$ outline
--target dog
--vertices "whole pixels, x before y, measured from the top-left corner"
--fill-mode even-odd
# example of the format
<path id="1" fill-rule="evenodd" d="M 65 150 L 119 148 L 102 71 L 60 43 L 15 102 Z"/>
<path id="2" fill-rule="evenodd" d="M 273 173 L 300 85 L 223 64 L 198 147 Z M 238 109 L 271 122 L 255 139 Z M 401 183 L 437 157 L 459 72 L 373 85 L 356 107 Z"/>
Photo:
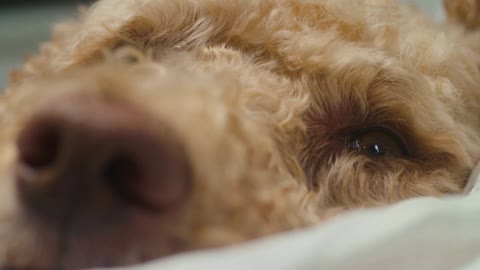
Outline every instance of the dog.
<path id="1" fill-rule="evenodd" d="M 433 24 L 415 8 L 387 0 L 177 0 L 99 0 L 75 19 L 57 25 L 51 40 L 42 46 L 38 54 L 27 59 L 22 69 L 12 72 L 10 82 L 1 98 L 0 166 L 1 180 L 1 266 L 10 269 L 79 269 L 95 267 L 126 266 L 196 249 L 225 246 L 319 223 L 336 214 L 353 209 L 382 206 L 418 196 L 442 196 L 461 193 L 470 172 L 480 156 L 479 38 L 476 29 L 475 1 L 445 1 L 450 21 L 442 25 Z"/>

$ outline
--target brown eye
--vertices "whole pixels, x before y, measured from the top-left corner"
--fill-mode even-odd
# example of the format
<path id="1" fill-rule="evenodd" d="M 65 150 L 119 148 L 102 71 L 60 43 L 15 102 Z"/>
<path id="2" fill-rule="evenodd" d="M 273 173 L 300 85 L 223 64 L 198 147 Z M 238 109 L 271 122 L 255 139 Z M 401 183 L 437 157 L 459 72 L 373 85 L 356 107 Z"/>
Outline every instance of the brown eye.
<path id="1" fill-rule="evenodd" d="M 397 158 L 409 158 L 409 152 L 407 147 L 401 138 L 393 132 L 385 128 L 379 127 L 374 127 L 372 128 L 367 128 L 355 133 L 348 138 L 347 139 L 347 145 L 349 149 L 363 155 L 374 158 L 392 157 Z"/>

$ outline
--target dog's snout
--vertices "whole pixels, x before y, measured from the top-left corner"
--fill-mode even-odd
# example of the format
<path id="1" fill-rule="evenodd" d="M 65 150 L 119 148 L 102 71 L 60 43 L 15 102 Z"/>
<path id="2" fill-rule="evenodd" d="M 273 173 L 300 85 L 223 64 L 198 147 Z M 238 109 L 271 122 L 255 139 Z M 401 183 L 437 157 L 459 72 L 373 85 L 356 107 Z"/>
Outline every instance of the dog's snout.
<path id="1" fill-rule="evenodd" d="M 88 208 L 87 212 L 106 211 L 119 205 L 159 211 L 167 210 L 185 200 L 189 186 L 188 162 L 180 142 L 165 127 L 127 105 L 103 101 L 90 97 L 73 97 L 65 98 L 33 116 L 20 133 L 17 141 L 18 155 L 17 181 L 21 202 L 42 215 L 57 216 L 77 208 Z"/>

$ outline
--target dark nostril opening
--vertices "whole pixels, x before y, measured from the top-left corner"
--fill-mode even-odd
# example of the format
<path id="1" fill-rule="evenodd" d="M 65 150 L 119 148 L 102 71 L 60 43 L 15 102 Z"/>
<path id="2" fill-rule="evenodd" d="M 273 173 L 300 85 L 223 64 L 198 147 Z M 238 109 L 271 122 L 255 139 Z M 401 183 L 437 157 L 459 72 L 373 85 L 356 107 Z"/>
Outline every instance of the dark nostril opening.
<path id="1" fill-rule="evenodd" d="M 104 179 L 108 182 L 113 185 L 122 185 L 122 183 L 128 183 L 138 181 L 142 177 L 142 173 L 140 167 L 135 160 L 131 157 L 125 154 L 119 154 L 115 156 L 107 162 L 103 172 Z"/>
<path id="2" fill-rule="evenodd" d="M 145 155 L 144 151 L 136 154 L 134 150 L 132 153 L 127 152 L 120 153 L 113 156 L 109 159 L 101 169 L 101 175 L 102 179 L 110 188 L 117 199 L 128 205 L 137 207 L 141 209 L 153 212 L 164 211 L 181 199 L 185 187 L 183 177 L 177 177 L 177 170 L 173 167 L 164 165 L 165 160 L 150 156 L 149 158 L 137 156 L 138 154 Z M 153 160 L 148 159 L 153 158 Z"/>
<path id="3" fill-rule="evenodd" d="M 48 121 L 43 121 L 34 121 L 28 125 L 21 133 L 18 140 L 17 145 L 19 152 L 19 158 L 22 163 L 33 169 L 41 169 L 52 165 L 56 161 L 58 154 L 60 144 L 61 136 L 59 127 Z"/>
<path id="4" fill-rule="evenodd" d="M 142 168 L 135 158 L 127 154 L 117 154 L 110 159 L 106 164 L 103 169 L 103 177 L 109 186 L 114 190 L 116 195 L 123 201 L 127 201 L 135 203 L 139 203 L 140 198 L 133 191 L 132 185 L 141 183 L 143 176 Z"/>

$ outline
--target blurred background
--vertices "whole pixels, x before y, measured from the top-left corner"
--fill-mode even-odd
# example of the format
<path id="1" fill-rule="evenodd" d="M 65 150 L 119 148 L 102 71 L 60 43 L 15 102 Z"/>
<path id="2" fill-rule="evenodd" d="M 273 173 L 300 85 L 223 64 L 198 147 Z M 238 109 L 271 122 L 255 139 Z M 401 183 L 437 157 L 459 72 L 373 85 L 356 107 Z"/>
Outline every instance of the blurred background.
<path id="1" fill-rule="evenodd" d="M 26 54 L 33 54 L 36 50 L 41 42 L 49 39 L 52 24 L 74 15 L 77 8 L 81 5 L 90 2 L 89 0 L 0 0 L 0 90 L 4 87 L 10 70 L 21 65 L 23 59 Z M 399 0 L 403 2 L 416 3 L 433 17 L 437 20 L 441 20 L 443 16 L 441 5 L 442 5 L 442 0 Z"/>
<path id="2" fill-rule="evenodd" d="M 38 47 L 39 43 L 49 39 L 52 24 L 74 15 L 78 7 L 88 2 L 84 0 L 0 0 L 0 89 L 2 89 L 6 83 L 9 71 L 13 68 L 20 66 L 25 55 L 34 53 Z"/>

